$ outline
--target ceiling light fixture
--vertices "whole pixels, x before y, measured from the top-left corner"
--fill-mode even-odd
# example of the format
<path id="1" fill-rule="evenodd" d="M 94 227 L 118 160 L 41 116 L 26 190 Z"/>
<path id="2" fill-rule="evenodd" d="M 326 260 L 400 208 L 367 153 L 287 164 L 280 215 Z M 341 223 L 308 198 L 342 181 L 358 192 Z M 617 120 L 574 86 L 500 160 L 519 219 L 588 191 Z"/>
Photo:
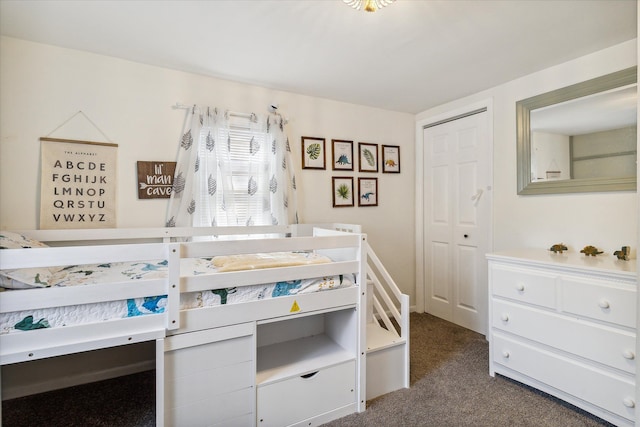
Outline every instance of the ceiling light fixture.
<path id="1" fill-rule="evenodd" d="M 367 12 L 374 12 L 381 8 L 386 6 L 396 1 L 394 0 L 343 0 L 343 2 L 355 9 L 360 10 L 362 9 Z"/>

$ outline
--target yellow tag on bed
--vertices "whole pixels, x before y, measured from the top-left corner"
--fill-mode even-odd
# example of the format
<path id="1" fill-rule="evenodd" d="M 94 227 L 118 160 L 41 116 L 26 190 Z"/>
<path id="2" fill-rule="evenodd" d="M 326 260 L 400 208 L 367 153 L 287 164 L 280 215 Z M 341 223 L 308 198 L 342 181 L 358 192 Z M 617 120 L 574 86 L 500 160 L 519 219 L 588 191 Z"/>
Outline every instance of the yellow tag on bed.
<path id="1" fill-rule="evenodd" d="M 297 301 L 294 300 L 294 302 L 292 306 L 290 311 L 291 313 L 300 311 L 301 310 L 297 302 Z"/>

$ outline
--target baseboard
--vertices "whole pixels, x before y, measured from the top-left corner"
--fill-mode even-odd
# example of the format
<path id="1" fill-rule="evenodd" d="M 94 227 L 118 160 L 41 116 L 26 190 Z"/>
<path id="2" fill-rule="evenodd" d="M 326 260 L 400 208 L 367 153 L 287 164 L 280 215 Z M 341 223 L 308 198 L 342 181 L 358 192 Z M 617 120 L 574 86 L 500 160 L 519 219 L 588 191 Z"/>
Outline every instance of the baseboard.
<path id="1" fill-rule="evenodd" d="M 2 400 L 7 400 L 31 395 L 64 388 L 105 380 L 155 369 L 155 360 L 147 360 L 126 365 L 84 373 L 68 375 L 63 378 L 58 378 L 39 382 L 35 382 L 25 385 L 17 385 L 5 384 L 2 390 Z"/>

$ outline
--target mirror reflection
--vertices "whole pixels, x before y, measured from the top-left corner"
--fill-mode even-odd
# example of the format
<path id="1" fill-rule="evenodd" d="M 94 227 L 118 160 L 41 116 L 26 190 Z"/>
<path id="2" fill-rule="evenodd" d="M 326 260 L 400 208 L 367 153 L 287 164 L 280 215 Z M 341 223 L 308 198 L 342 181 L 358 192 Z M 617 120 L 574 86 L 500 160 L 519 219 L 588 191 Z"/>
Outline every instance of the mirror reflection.
<path id="1" fill-rule="evenodd" d="M 533 110 L 530 114 L 531 144 L 531 181 L 596 178 L 628 177 L 636 175 L 636 149 L 637 85 L 632 85 Z"/>
<path id="2" fill-rule="evenodd" d="M 637 154 L 637 98 L 636 67 L 635 67 L 520 101 L 516 104 L 518 139 L 518 194 L 538 194 L 572 192 L 636 190 Z"/>

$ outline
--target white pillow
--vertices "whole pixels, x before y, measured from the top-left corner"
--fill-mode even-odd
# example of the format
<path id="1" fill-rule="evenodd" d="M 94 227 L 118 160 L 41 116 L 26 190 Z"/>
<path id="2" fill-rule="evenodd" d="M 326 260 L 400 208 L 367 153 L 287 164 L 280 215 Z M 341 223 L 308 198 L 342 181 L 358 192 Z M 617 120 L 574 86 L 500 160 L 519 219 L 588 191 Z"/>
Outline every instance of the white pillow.
<path id="1" fill-rule="evenodd" d="M 34 285 L 42 288 L 43 284 L 37 284 L 38 278 L 48 276 L 51 272 L 51 268 L 42 268 L 38 269 L 28 269 L 31 270 L 39 270 L 33 275 L 31 271 L 13 270 L 8 270 L 0 271 L 0 287 L 17 289 L 33 287 Z M 0 231 L 0 249 L 16 249 L 49 247 L 43 243 L 18 233 L 7 231 Z"/>
<path id="2" fill-rule="evenodd" d="M 7 231 L 0 231 L 0 249 L 15 249 L 26 248 L 45 247 L 49 247 L 43 243 L 18 233 Z"/>

